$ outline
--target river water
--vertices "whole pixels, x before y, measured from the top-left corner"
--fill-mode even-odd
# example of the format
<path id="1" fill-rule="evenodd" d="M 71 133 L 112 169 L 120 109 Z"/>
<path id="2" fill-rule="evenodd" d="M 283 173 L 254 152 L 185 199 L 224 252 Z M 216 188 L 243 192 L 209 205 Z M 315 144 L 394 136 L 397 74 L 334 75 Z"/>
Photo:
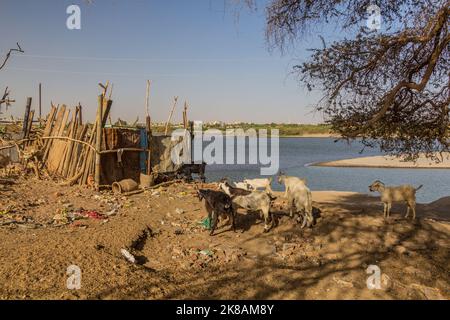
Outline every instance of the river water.
<path id="1" fill-rule="evenodd" d="M 348 143 L 341 141 L 335 142 L 334 138 L 280 138 L 279 149 L 280 169 L 290 175 L 307 178 L 309 187 L 313 190 L 327 190 L 350 191 L 369 194 L 368 187 L 372 181 L 379 179 L 388 185 L 411 184 L 415 186 L 424 185 L 422 189 L 417 192 L 417 202 L 427 203 L 450 195 L 450 169 L 423 169 L 349 168 L 323 167 L 308 166 L 312 163 L 383 154 L 375 149 L 365 149 L 363 153 L 359 153 L 364 147 L 358 142 Z M 260 177 L 260 166 L 247 164 L 235 165 L 221 165 L 213 164 L 207 166 L 206 175 L 208 181 L 216 181 L 225 176 L 234 181 L 241 181 L 245 178 L 255 178 Z M 281 186 L 274 180 L 271 187 L 275 190 L 282 190 Z M 247 142 L 246 147 L 247 155 L 249 151 Z"/>

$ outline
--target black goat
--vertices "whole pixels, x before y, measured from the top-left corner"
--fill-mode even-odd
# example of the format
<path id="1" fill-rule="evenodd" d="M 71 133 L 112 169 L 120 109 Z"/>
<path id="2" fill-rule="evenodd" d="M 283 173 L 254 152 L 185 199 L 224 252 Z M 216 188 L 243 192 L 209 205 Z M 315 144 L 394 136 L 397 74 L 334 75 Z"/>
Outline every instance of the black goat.
<path id="1" fill-rule="evenodd" d="M 215 229 L 217 225 L 219 215 L 231 217 L 232 227 L 233 231 L 236 231 L 235 226 L 235 216 L 234 211 L 232 205 L 231 198 L 226 194 L 224 192 L 207 189 L 200 189 L 196 192 L 200 201 L 203 199 L 205 200 L 205 208 L 208 213 L 208 217 L 211 222 L 211 226 L 210 235 L 213 235 Z"/>

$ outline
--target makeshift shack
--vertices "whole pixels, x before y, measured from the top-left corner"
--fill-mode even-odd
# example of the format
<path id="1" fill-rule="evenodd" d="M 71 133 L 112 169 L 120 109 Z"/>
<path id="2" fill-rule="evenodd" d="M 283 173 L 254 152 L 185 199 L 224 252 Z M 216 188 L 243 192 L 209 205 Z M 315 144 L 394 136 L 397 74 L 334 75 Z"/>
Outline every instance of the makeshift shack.
<path id="1" fill-rule="evenodd" d="M 191 173 L 198 173 L 204 181 L 204 164 L 199 166 L 192 163 L 190 158 L 182 163 L 177 165 L 173 163 L 171 156 L 173 149 L 182 139 L 172 140 L 171 136 L 167 134 L 167 125 L 165 135 L 152 135 L 150 116 L 147 117 L 145 126 L 122 126 L 106 125 L 113 101 L 106 95 L 109 86 L 105 85 L 103 93 L 97 98 L 99 103 L 97 112 L 96 121 L 92 124 L 83 124 L 82 117 L 82 107 L 78 106 L 71 110 L 64 105 L 52 107 L 50 112 L 42 124 L 43 128 L 36 130 L 31 138 L 30 134 L 32 127 L 27 124 L 33 122 L 34 112 L 30 111 L 27 104 L 26 124 L 19 152 L 23 154 L 32 147 L 32 153 L 26 159 L 33 159 L 53 177 L 67 180 L 68 184 L 90 185 L 98 188 L 125 179 L 132 179 L 139 183 L 142 176 L 152 177 L 154 183 L 177 178 L 191 179 Z M 192 136 L 192 122 L 187 122 L 186 105 L 183 114 L 184 127 L 187 135 Z M 17 141 L 2 147 L 4 149 L 17 147 Z M 184 147 L 190 148 L 190 144 Z"/>

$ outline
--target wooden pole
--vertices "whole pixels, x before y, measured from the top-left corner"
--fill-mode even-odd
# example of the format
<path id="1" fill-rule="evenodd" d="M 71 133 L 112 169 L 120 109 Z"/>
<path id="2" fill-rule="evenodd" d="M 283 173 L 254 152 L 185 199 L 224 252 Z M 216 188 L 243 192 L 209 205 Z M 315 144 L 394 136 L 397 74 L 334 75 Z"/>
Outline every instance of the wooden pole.
<path id="1" fill-rule="evenodd" d="M 150 116 L 147 116 L 146 118 L 146 122 L 147 140 L 147 148 L 148 152 L 147 157 L 147 174 L 150 175 L 151 173 L 151 141 L 152 137 L 151 124 L 151 120 Z"/>
<path id="2" fill-rule="evenodd" d="M 184 129 L 187 129 L 188 127 L 187 110 L 188 106 L 187 107 L 187 103 L 186 100 L 184 104 L 183 117 L 183 125 Z"/>
<path id="3" fill-rule="evenodd" d="M 106 124 L 107 119 L 109 118 L 109 114 L 111 109 L 112 103 L 114 101 L 110 100 L 104 100 L 103 103 L 102 115 L 102 126 L 103 128 Z"/>
<path id="4" fill-rule="evenodd" d="M 97 123 L 96 132 L 96 145 L 95 164 L 94 179 L 96 186 L 100 186 L 101 168 L 101 156 L 99 152 L 101 151 L 102 134 L 103 120 L 102 112 L 103 106 L 104 95 L 103 94 L 98 96 L 98 109 L 96 123 Z"/>
<path id="5" fill-rule="evenodd" d="M 165 134 L 163 135 L 167 135 L 168 127 L 171 121 L 173 114 L 175 108 L 177 103 L 178 97 L 174 97 L 174 103 L 172 108 L 168 119 L 165 127 Z"/>
<path id="6" fill-rule="evenodd" d="M 194 152 L 193 148 L 194 130 L 194 122 L 192 121 L 190 121 L 188 122 L 190 134 L 191 139 L 190 148 L 190 154 L 191 160 L 190 158 L 190 163 L 193 163 L 193 152 Z"/>
<path id="7" fill-rule="evenodd" d="M 63 162 L 62 160 L 62 165 L 61 172 L 63 177 L 68 178 L 68 173 L 70 165 L 74 160 L 72 157 L 73 150 L 76 146 L 73 141 L 68 141 L 67 143 L 66 141 L 67 148 L 66 146 L 65 158 Z M 76 133 L 77 133 L 78 125 L 78 114 L 79 110 L 76 106 L 75 111 L 75 112 L 72 117 L 72 121 L 71 126 L 68 137 L 73 139 L 77 138 Z"/>
<path id="8" fill-rule="evenodd" d="M 81 125 L 83 124 L 82 119 L 82 107 L 80 102 L 79 105 L 79 124 Z"/>
<path id="9" fill-rule="evenodd" d="M 32 127 L 33 120 L 35 111 L 33 110 L 31 110 L 29 114 L 28 122 L 27 125 L 26 134 L 25 138 L 28 138 L 30 134 Z"/>
<path id="10" fill-rule="evenodd" d="M 31 96 L 30 98 L 29 96 L 27 99 L 26 109 L 25 107 L 25 112 L 24 116 L 22 134 L 23 132 L 23 138 L 25 138 L 27 133 L 28 123 L 28 122 L 30 111 L 32 100 Z"/>
<path id="11" fill-rule="evenodd" d="M 151 128 L 151 122 L 149 104 L 150 106 L 149 98 L 150 100 L 150 84 L 151 84 L 150 80 L 147 80 L 146 93 L 146 121 L 147 141 L 147 147 L 148 151 L 147 156 L 147 167 L 146 172 L 148 175 L 151 174 L 151 154 L 150 150 L 151 144 L 151 135 L 152 137 Z"/>
<path id="12" fill-rule="evenodd" d="M 150 84 L 150 80 L 147 80 L 146 95 L 146 116 L 149 117 L 150 117 L 149 106 L 149 98 Z"/>
<path id="13" fill-rule="evenodd" d="M 42 104 L 42 86 L 40 82 L 39 85 L 39 118 L 38 118 L 40 122 L 42 115 L 42 106 L 41 108 Z"/>

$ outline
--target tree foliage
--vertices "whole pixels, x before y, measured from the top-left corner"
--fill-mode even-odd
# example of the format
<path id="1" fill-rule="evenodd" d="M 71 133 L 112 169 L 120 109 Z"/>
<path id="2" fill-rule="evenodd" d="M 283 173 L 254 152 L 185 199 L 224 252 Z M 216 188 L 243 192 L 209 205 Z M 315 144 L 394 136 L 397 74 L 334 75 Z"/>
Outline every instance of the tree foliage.
<path id="1" fill-rule="evenodd" d="M 295 71 L 310 90 L 321 90 L 325 94 L 317 106 L 333 129 L 347 139 L 362 138 L 364 144 L 371 146 L 379 145 L 383 151 L 415 158 L 421 151 L 430 156 L 441 151 L 449 151 L 450 141 L 449 105 L 450 101 L 449 0 L 280 0 L 270 0 L 266 8 L 267 26 L 267 38 L 271 46 L 284 50 L 304 37 L 307 32 L 314 31 L 318 24 L 331 23 L 339 27 L 343 34 L 350 35 L 350 39 L 336 40 L 330 44 L 314 50 L 307 61 L 294 67 Z M 374 31 L 367 29 L 368 7 L 374 4 L 381 9 L 382 29 Z"/>

